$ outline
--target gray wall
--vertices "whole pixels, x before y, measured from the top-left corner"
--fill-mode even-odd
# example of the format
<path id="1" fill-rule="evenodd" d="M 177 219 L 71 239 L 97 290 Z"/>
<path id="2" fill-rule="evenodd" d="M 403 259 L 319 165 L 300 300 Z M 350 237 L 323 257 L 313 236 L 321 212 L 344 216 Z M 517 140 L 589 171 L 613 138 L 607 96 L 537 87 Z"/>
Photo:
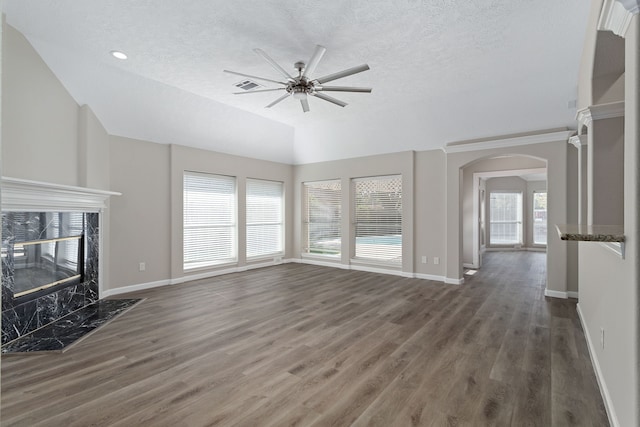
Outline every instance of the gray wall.
<path id="1" fill-rule="evenodd" d="M 593 224 L 600 219 L 608 222 L 622 220 L 624 225 L 625 245 L 625 257 L 621 258 L 601 244 L 589 242 L 579 242 L 579 310 L 610 416 L 621 426 L 640 425 L 640 413 L 639 373 L 640 365 L 639 314 L 640 252 L 640 197 L 638 192 L 640 177 L 640 19 L 636 13 L 624 38 L 625 46 L 624 100 L 625 104 L 624 125 L 620 124 L 621 119 L 604 119 L 604 126 L 594 123 L 599 130 L 594 134 L 589 129 L 589 144 L 600 144 L 598 148 L 589 147 L 590 163 L 597 162 L 592 156 L 607 155 L 597 148 L 619 150 L 623 145 L 623 160 L 609 166 L 609 171 L 613 173 L 614 182 L 609 181 L 604 169 L 599 171 L 590 166 L 588 173 L 589 201 L 589 218 Z M 594 58 L 592 63 L 583 63 L 581 68 L 580 93 L 596 92 L 602 81 L 595 78 L 592 67 L 600 61 L 606 60 L 606 56 L 597 57 L 593 41 L 604 33 L 597 30 L 593 21 L 589 28 L 583 56 Z M 623 191 L 621 213 L 617 202 L 612 206 L 606 204 L 611 192 Z M 594 0 L 591 7 L 596 11 L 602 4 L 602 0 Z M 600 344 L 600 331 L 604 329 L 605 345 Z M 598 100 L 586 99 L 583 106 L 589 106 Z M 606 209 L 614 210 L 615 216 L 608 215 Z M 624 138 L 620 133 L 622 125 L 624 130 Z"/>

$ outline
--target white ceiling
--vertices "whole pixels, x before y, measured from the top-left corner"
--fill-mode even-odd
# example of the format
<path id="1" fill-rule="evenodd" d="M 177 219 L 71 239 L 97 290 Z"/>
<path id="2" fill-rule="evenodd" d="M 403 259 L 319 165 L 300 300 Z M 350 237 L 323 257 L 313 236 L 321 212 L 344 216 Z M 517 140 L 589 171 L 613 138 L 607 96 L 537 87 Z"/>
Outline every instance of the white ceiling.
<path id="1" fill-rule="evenodd" d="M 575 111 L 567 105 L 576 98 L 578 70 L 590 2 L 583 0 L 395 0 L 247 0 L 240 2 L 217 0 L 4 0 L 3 7 L 8 23 L 23 33 L 80 105 L 88 103 L 110 133 L 163 143 L 175 143 L 282 162 L 303 163 L 406 150 L 434 149 L 454 141 L 575 125 Z M 308 59 L 317 43 L 326 46 L 327 52 L 314 75 L 319 76 L 368 62 L 371 70 L 330 84 L 373 87 L 373 94 L 331 94 L 349 103 L 344 109 L 315 98 L 310 98 L 311 113 L 303 113 L 298 102 L 289 98 L 270 110 L 263 107 L 279 96 L 273 93 L 233 96 L 233 84 L 243 79 L 221 71 L 228 69 L 279 80 L 279 75 L 251 49 L 259 46 L 293 74 L 293 62 Z M 108 54 L 115 49 L 128 53 L 129 59 L 121 62 Z"/>

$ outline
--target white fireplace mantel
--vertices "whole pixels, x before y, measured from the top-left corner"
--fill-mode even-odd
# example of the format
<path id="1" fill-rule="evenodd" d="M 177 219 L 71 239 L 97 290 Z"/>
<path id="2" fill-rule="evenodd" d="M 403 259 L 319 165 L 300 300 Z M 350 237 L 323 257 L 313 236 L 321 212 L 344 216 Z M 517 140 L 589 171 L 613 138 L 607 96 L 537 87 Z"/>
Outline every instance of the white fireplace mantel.
<path id="1" fill-rule="evenodd" d="M 117 192 L 56 184 L 8 177 L 1 177 L 1 201 L 2 211 L 39 212 L 100 212 L 106 208 L 106 202 L 110 196 L 118 196 L 122 194 Z"/>

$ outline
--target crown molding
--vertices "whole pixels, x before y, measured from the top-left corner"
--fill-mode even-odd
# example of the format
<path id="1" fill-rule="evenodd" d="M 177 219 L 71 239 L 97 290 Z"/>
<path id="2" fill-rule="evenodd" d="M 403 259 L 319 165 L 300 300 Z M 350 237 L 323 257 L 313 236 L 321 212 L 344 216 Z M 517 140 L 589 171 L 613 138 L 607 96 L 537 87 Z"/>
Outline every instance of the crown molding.
<path id="1" fill-rule="evenodd" d="M 624 38 L 634 15 L 640 14 L 640 0 L 605 0 L 599 18 L 597 29 L 603 31 L 611 31 L 615 34 Z"/>
<path id="2" fill-rule="evenodd" d="M 585 126 L 589 127 L 594 120 L 605 119 L 619 117 L 623 117 L 625 112 L 625 105 L 624 101 L 594 105 L 577 111 L 576 118 L 580 126 Z"/>
<path id="3" fill-rule="evenodd" d="M 2 211 L 47 212 L 77 211 L 84 212 L 99 212 L 106 207 L 106 201 L 109 197 L 122 195 L 116 192 L 63 185 L 6 177 L 1 177 L 2 205 Z"/>
<path id="4" fill-rule="evenodd" d="M 446 154 L 456 153 L 501 148 L 505 148 L 526 145 L 552 142 L 563 141 L 567 141 L 568 138 L 576 132 L 572 130 L 561 131 L 541 134 L 492 140 L 454 145 L 448 145 L 441 148 Z"/>
<path id="5" fill-rule="evenodd" d="M 570 138 L 569 138 L 568 142 L 575 147 L 579 149 L 584 146 L 588 145 L 588 139 L 587 135 L 576 135 Z"/>

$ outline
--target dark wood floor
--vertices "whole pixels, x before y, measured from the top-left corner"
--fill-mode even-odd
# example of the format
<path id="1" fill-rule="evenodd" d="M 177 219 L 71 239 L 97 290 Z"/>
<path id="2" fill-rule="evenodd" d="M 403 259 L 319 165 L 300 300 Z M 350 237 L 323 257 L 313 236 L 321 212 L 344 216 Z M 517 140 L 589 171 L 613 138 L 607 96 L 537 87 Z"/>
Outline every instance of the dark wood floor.
<path id="1" fill-rule="evenodd" d="M 544 298 L 545 255 L 539 252 L 488 253 L 484 268 L 460 287 L 422 280 L 296 264 L 284 265 L 132 294 L 149 298 L 65 353 L 34 356 L 7 356 L 2 359 L 2 425 L 91 426 L 195 426 L 228 425 L 251 426 L 327 425 L 430 426 L 602 426 L 608 423 L 575 308 L 575 302 Z"/>

